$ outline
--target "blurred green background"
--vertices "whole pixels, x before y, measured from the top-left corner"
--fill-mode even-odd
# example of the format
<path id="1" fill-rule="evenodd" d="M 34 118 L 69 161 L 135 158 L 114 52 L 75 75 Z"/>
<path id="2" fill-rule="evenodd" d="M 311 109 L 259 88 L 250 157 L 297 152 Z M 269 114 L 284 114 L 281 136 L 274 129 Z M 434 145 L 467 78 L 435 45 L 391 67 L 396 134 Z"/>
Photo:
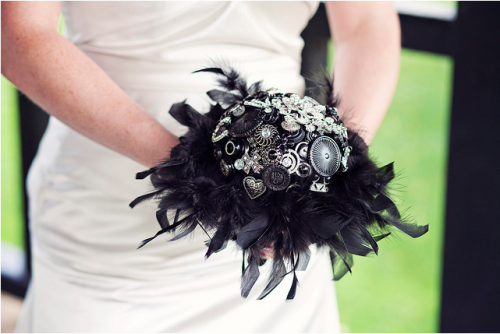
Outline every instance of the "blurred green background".
<path id="1" fill-rule="evenodd" d="M 21 154 L 17 92 L 14 86 L 2 75 L 1 80 L 1 186 L 1 236 L 2 244 L 6 242 L 21 249 L 24 245 L 23 224 L 23 212 L 24 208 L 23 204 L 22 183 Z"/>
<path id="2" fill-rule="evenodd" d="M 414 240 L 402 234 L 396 235 L 380 242 L 379 256 L 367 258 L 356 257 L 352 275 L 348 274 L 336 284 L 338 302 L 343 332 L 437 332 L 439 315 L 442 245 L 444 216 L 447 146 L 453 63 L 448 57 L 408 50 L 402 50 L 400 77 L 395 97 L 384 121 L 370 149 L 371 155 L 381 165 L 394 161 L 399 176 L 394 182 L 394 194 L 400 207 L 407 209 L 407 213 L 419 224 L 430 224 L 429 232 L 420 238 Z M 23 237 L 20 147 L 19 138 L 19 117 L 17 109 L 17 94 L 14 87 L 2 76 L 1 99 L 1 180 L 2 184 L 1 219 L 2 244 L 6 243 L 23 248 Z"/>

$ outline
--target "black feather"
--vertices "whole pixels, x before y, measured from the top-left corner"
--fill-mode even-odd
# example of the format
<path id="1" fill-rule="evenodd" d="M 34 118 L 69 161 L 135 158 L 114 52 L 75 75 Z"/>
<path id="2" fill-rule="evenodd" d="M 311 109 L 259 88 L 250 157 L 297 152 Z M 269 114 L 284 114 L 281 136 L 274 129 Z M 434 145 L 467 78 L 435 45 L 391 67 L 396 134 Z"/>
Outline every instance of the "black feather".
<path id="1" fill-rule="evenodd" d="M 353 218 L 346 219 L 342 216 L 338 214 L 335 214 L 330 216 L 322 216 L 310 222 L 309 227 L 318 235 L 325 239 L 328 239 L 334 235 L 351 222 Z"/>
<path id="2" fill-rule="evenodd" d="M 260 274 L 257 261 L 254 257 L 252 259 L 247 267 L 244 272 L 241 283 L 241 296 L 245 298 L 247 297 L 258 278 Z"/>
<path id="3" fill-rule="evenodd" d="M 294 270 L 293 275 L 293 281 L 291 287 L 289 291 L 286 299 L 289 300 L 295 299 L 294 298 L 295 296 L 298 283 L 298 279 L 296 274 Z"/>
<path id="4" fill-rule="evenodd" d="M 348 252 L 355 255 L 361 256 L 365 256 L 374 251 L 371 247 L 369 243 L 358 228 L 350 227 L 344 229 L 340 231 L 341 236 L 344 243 Z"/>
<path id="5" fill-rule="evenodd" d="M 165 209 L 161 209 L 156 212 L 156 217 L 162 229 L 168 227 L 170 224 L 168 220 L 167 214 L 167 210 Z"/>
<path id="6" fill-rule="evenodd" d="M 252 245 L 266 230 L 269 224 L 269 215 L 267 211 L 261 213 L 251 221 L 241 227 L 241 229 L 236 235 L 236 242 L 242 249 L 246 249 Z"/>
<path id="7" fill-rule="evenodd" d="M 353 221 L 362 233 L 371 246 L 374 252 L 378 255 L 378 249 L 379 249 L 378 245 L 373 237 L 369 232 L 363 225 L 356 221 Z"/>
<path id="8" fill-rule="evenodd" d="M 249 95 L 253 95 L 257 93 L 257 92 L 261 90 L 262 82 L 263 81 L 259 81 L 254 83 L 248 88 L 248 93 Z"/>
<path id="9" fill-rule="evenodd" d="M 334 280 L 337 281 L 341 279 L 348 272 L 352 273 L 352 269 L 353 263 L 352 255 L 346 251 L 342 252 L 337 248 L 334 249 L 329 252 L 334 275 Z"/>
<path id="10" fill-rule="evenodd" d="M 158 195 L 164 191 L 164 189 L 160 189 L 150 193 L 140 196 L 132 201 L 129 205 L 132 209 L 133 208 L 138 204 L 142 202 L 144 202 L 153 198 Z"/>
<path id="11" fill-rule="evenodd" d="M 229 223 L 225 223 L 220 226 L 212 238 L 209 244 L 209 245 L 205 258 L 207 258 L 215 252 L 217 252 L 224 248 L 227 243 L 229 237 L 230 231 L 230 225 Z"/>
<path id="12" fill-rule="evenodd" d="M 230 93 L 218 90 L 212 90 L 206 93 L 213 101 L 220 103 L 223 106 L 228 107 L 238 102 L 241 98 L 240 96 Z"/>
<path id="13" fill-rule="evenodd" d="M 339 231 L 344 220 L 342 216 L 337 214 L 334 214 L 330 216 L 320 216 L 315 219 L 311 221 L 310 228 L 318 235 L 325 239 L 328 239 Z"/>
<path id="14" fill-rule="evenodd" d="M 196 219 L 192 219 L 192 221 L 185 229 L 185 230 L 178 234 L 173 238 L 168 241 L 175 241 L 180 239 L 184 237 L 194 231 L 198 224 L 197 223 Z"/>
<path id="15" fill-rule="evenodd" d="M 379 179 L 382 184 L 386 184 L 393 180 L 395 176 L 394 169 L 394 163 L 392 162 L 380 168 L 377 174 L 377 178 Z"/>
<path id="16" fill-rule="evenodd" d="M 158 169 L 159 168 L 152 168 L 146 171 L 136 173 L 136 179 L 143 179 L 150 175 Z"/>
<path id="17" fill-rule="evenodd" d="M 154 239 L 158 236 L 167 232 L 170 232 L 174 230 L 179 226 L 184 223 L 186 219 L 190 218 L 190 216 L 189 216 L 169 226 L 164 228 L 159 231 L 152 237 L 146 239 L 142 241 L 138 249 L 143 247 L 145 245 Z"/>
<path id="18" fill-rule="evenodd" d="M 287 273 L 285 265 L 283 261 L 281 260 L 275 260 L 274 262 L 273 260 L 273 265 L 272 270 L 269 281 L 262 293 L 259 295 L 258 299 L 260 300 L 264 298 L 276 288 L 282 281 L 286 275 Z"/>
<path id="19" fill-rule="evenodd" d="M 181 124 L 190 127 L 194 127 L 198 123 L 202 121 L 203 115 L 198 112 L 184 101 L 179 103 L 173 104 L 169 111 L 170 115 Z"/>
<path id="20" fill-rule="evenodd" d="M 399 212 L 396 206 L 392 200 L 384 194 L 381 194 L 376 197 L 371 206 L 371 210 L 376 213 L 379 213 L 385 210 L 395 219 L 400 219 L 401 217 Z"/>
<path id="21" fill-rule="evenodd" d="M 411 223 L 404 223 L 397 221 L 387 220 L 390 224 L 394 226 L 406 234 L 412 237 L 412 238 L 416 238 L 419 237 L 428 232 L 428 224 L 426 225 L 419 225 Z"/>
<path id="22" fill-rule="evenodd" d="M 310 260 L 311 254 L 311 252 L 309 248 L 306 248 L 306 250 L 302 252 L 298 255 L 297 263 L 295 269 L 295 270 L 300 271 L 304 271 L 306 270 Z"/>
<path id="23" fill-rule="evenodd" d="M 225 75 L 222 69 L 220 68 L 206 68 L 198 70 L 197 70 L 191 73 L 209 72 L 218 74 Z"/>

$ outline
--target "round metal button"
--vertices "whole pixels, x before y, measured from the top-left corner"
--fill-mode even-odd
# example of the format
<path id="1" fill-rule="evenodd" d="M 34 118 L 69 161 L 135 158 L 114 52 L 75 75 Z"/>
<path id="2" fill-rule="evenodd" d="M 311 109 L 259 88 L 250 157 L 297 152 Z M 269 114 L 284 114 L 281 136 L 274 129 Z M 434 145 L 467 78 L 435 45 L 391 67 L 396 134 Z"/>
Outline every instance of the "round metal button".
<path id="1" fill-rule="evenodd" d="M 263 181 L 266 186 L 270 189 L 274 191 L 278 191 L 285 190 L 288 186 L 290 182 L 290 176 L 286 168 L 280 165 L 271 165 L 266 168 L 262 174 Z"/>
<path id="2" fill-rule="evenodd" d="M 336 142 L 331 138 L 327 136 L 320 136 L 315 139 L 311 144 L 309 150 L 309 161 L 314 170 L 321 176 L 330 176 L 334 174 L 339 169 L 341 158 L 341 153 L 339 148 Z"/>

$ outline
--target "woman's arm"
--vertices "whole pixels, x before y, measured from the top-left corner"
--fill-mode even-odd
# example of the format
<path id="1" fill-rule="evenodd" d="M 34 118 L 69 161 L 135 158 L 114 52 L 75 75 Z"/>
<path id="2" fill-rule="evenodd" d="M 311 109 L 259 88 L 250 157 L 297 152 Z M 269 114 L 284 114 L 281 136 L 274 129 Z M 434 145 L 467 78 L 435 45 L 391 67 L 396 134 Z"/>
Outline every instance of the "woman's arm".
<path id="1" fill-rule="evenodd" d="M 392 99 L 396 87 L 399 71 L 400 49 L 400 29 L 398 16 L 391 2 L 326 2 L 326 9 L 335 47 L 334 72 L 335 77 L 334 88 L 336 92 L 341 98 L 339 111 L 340 115 L 347 110 L 351 111 L 345 122 L 349 128 L 358 131 L 368 144 L 370 144 L 383 119 Z"/>
<path id="2" fill-rule="evenodd" d="M 139 105 L 122 91 L 95 63 L 69 41 L 58 34 L 57 30 L 62 2 L 1 2 L 2 38 L 1 42 L 2 72 L 7 78 L 31 99 L 47 112 L 78 132 L 111 149 L 127 156 L 148 167 L 154 166 L 168 154 L 168 149 L 178 144 L 178 139 L 169 132 Z"/>

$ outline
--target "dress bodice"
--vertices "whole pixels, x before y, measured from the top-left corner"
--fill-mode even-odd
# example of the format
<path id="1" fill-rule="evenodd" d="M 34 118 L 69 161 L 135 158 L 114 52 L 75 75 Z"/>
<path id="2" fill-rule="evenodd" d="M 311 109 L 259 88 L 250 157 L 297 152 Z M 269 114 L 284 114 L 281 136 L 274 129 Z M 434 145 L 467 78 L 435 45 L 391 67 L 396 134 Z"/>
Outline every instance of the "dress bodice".
<path id="1" fill-rule="evenodd" d="M 108 72 L 115 81 L 129 88 L 152 89 L 170 89 L 194 85 L 208 88 L 214 82 L 205 77 L 185 75 L 222 58 L 243 69 L 252 78 L 252 74 L 256 75 L 255 80 L 264 79 L 263 75 L 281 72 L 282 83 L 302 82 L 299 77 L 303 41 L 300 35 L 317 8 L 319 2 L 157 2 L 142 1 L 138 2 L 65 2 L 63 10 L 67 25 L 69 38 Z M 290 87 L 297 91 L 300 87 Z"/>

